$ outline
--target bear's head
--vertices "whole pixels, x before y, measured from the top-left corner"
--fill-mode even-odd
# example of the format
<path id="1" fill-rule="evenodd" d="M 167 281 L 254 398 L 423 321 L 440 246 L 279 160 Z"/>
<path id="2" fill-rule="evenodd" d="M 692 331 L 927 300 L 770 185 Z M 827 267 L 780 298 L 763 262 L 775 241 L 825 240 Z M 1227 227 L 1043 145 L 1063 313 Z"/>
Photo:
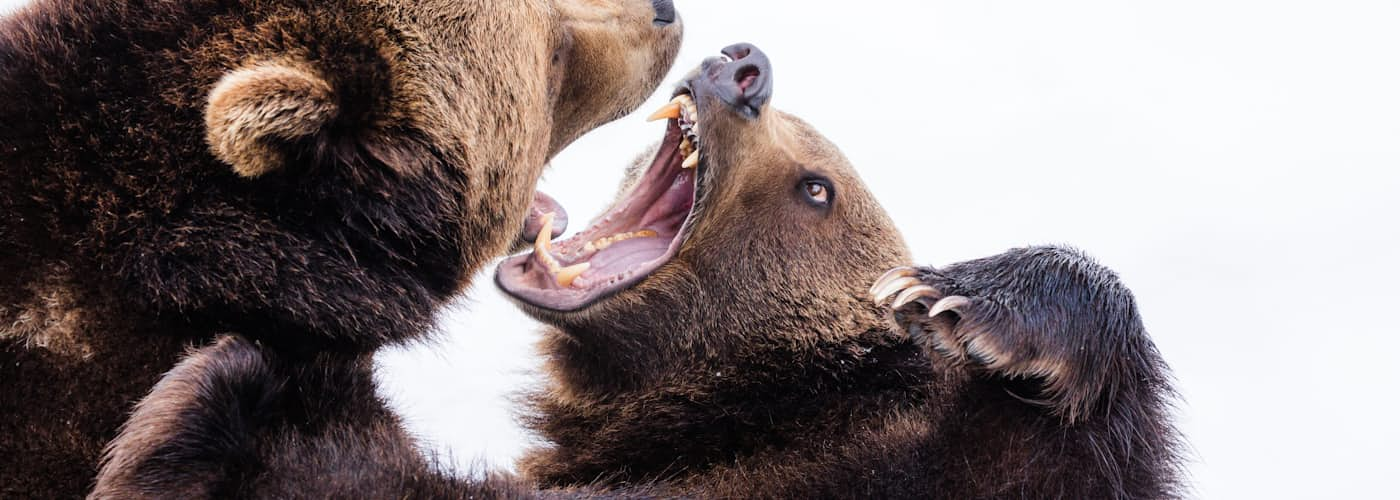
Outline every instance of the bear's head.
<path id="1" fill-rule="evenodd" d="M 518 0 L 488 3 L 456 0 L 374 0 L 361 10 L 313 12 L 245 28 L 255 32 L 210 44 L 201 50 L 218 65 L 237 68 L 222 75 L 210 93 L 204 119 L 211 152 L 245 178 L 255 178 L 329 154 L 344 160 L 363 153 L 399 174 L 419 174 L 433 160 L 444 161 L 481 181 L 473 208 L 519 214 L 529 197 L 525 187 L 539 177 L 548 159 L 588 131 L 633 111 L 659 84 L 678 52 L 683 28 L 671 0 Z M 285 40 L 267 41 L 262 35 L 279 30 L 333 35 L 313 47 L 287 47 Z M 343 33 L 362 24 L 367 33 Z M 339 16 L 369 20 L 346 21 Z"/>
<path id="2" fill-rule="evenodd" d="M 6 111 L 0 150 L 38 151 L 32 138 L 45 133 L 55 155 L 12 157 L 15 175 L 5 180 L 6 205 L 26 215 L 0 226 L 26 225 L 17 240 L 74 275 L 112 281 L 80 288 L 120 290 L 129 310 L 218 326 L 262 338 L 312 335 L 346 340 L 358 349 L 417 335 L 430 326 L 434 310 L 461 290 L 480 268 L 515 242 L 535 194 L 535 185 L 551 157 L 584 133 L 637 108 L 659 85 L 679 49 L 683 29 L 670 0 L 340 0 L 321 2 L 101 2 L 73 11 L 39 5 L 6 19 L 0 45 L 19 67 L 0 84 L 24 103 Z M 124 43 L 64 39 L 65 26 L 138 26 L 106 35 Z M 45 43 L 13 53 L 24 35 Z M 82 63 L 67 73 L 53 59 Z M 18 120 L 20 116 L 53 117 L 37 121 Z"/>
<path id="3" fill-rule="evenodd" d="M 371 128 L 394 124 L 435 124 L 451 135 L 453 126 L 470 126 L 483 110 L 508 109 L 516 113 L 510 120 L 526 120 L 545 129 L 551 156 L 588 131 L 634 110 L 658 86 L 678 51 L 683 28 L 671 0 L 521 0 L 489 3 L 454 0 L 373 0 L 362 12 L 325 12 L 325 16 L 369 17 L 368 33 L 336 36 L 355 41 L 373 53 L 360 55 L 336 46 L 343 54 L 319 54 L 310 46 L 278 53 L 246 53 L 259 34 L 206 47 L 239 59 L 236 71 L 225 74 L 210 95 L 206 116 L 209 142 L 216 155 L 248 178 L 283 166 L 287 159 L 277 144 L 328 131 L 330 125 Z M 315 11 L 253 27 L 257 31 L 333 31 L 338 23 L 355 24 L 345 19 L 315 19 Z M 334 74 L 340 69 L 357 69 L 354 74 Z"/>
<path id="4" fill-rule="evenodd" d="M 638 107 L 658 86 L 671 67 L 680 45 L 681 23 L 671 0 L 629 0 L 606 2 L 583 0 L 554 0 L 556 22 L 559 28 L 555 30 L 557 78 L 551 82 L 556 100 L 553 109 L 553 129 L 551 152 L 557 152 L 587 131 L 619 118 Z"/>
<path id="5" fill-rule="evenodd" d="M 542 230 L 533 252 L 508 259 L 497 269 L 497 284 L 533 316 L 554 326 L 543 342 L 558 383 L 569 391 L 603 393 L 640 388 L 655 380 L 705 373 L 707 365 L 740 351 L 762 345 L 834 341 L 886 325 L 883 313 L 866 298 L 869 285 L 884 269 L 909 261 L 903 239 L 839 150 L 803 121 L 768 106 L 774 81 L 767 56 L 749 44 L 726 47 L 724 56 L 708 59 L 677 88 L 674 102 L 656 114 L 670 119 L 659 151 L 636 164 L 617 203 L 576 236 L 552 243 Z"/>

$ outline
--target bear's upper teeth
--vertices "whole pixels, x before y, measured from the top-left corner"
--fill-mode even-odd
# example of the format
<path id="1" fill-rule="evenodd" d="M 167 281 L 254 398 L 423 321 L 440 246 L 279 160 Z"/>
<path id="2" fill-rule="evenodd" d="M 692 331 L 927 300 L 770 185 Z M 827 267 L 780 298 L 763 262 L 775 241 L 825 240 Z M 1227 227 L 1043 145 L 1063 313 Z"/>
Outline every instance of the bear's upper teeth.
<path id="1" fill-rule="evenodd" d="M 672 100 L 650 116 L 649 121 L 654 121 L 662 119 L 674 119 L 684 135 L 682 140 L 678 146 L 681 155 L 685 157 L 682 167 L 688 169 L 696 167 L 699 162 L 699 138 L 698 109 L 693 99 L 687 94 L 676 95 Z"/>
<path id="2" fill-rule="evenodd" d="M 692 98 L 688 95 L 683 94 L 677 97 L 681 102 L 682 108 L 682 121 L 688 123 L 692 124 L 698 121 L 698 109 Z"/>
<path id="3" fill-rule="evenodd" d="M 688 156 L 696 150 L 693 145 L 689 137 L 684 137 L 682 141 L 679 146 L 679 151 L 682 156 Z"/>

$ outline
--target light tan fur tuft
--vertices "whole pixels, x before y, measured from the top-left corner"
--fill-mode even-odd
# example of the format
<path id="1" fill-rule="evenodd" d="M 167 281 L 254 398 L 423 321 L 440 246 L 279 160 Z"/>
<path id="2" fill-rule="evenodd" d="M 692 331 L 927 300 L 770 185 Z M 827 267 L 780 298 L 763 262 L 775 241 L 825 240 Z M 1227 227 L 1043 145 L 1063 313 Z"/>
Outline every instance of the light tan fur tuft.
<path id="1" fill-rule="evenodd" d="M 31 300 L 9 307 L 0 305 L 0 339 L 21 339 L 26 348 L 41 349 L 71 358 L 85 360 L 93 356 L 91 346 L 81 339 L 80 331 L 82 325 L 83 311 L 64 281 L 66 273 L 54 271 L 29 287 L 32 294 Z"/>
<path id="2" fill-rule="evenodd" d="M 335 117 L 337 109 L 332 88 L 328 82 L 309 71 L 281 64 L 261 64 L 248 68 L 234 71 L 224 76 L 211 92 L 205 114 L 207 141 L 216 156 L 233 167 L 241 177 L 255 178 L 279 168 L 285 163 L 285 155 L 279 150 L 278 143 L 307 137 L 316 134 Z"/>

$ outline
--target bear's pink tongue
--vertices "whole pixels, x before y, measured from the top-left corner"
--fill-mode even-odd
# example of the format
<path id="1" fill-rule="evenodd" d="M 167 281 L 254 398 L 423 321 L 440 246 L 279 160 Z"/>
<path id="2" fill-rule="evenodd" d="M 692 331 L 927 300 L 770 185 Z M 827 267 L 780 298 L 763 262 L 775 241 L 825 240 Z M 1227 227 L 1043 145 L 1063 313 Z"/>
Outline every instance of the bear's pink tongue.
<path id="1" fill-rule="evenodd" d="M 550 238 L 557 238 L 563 235 L 568 226 L 568 214 L 556 200 L 542 192 L 537 191 L 527 214 L 520 238 L 522 242 L 533 242 L 544 227 L 544 215 L 554 213 Z"/>

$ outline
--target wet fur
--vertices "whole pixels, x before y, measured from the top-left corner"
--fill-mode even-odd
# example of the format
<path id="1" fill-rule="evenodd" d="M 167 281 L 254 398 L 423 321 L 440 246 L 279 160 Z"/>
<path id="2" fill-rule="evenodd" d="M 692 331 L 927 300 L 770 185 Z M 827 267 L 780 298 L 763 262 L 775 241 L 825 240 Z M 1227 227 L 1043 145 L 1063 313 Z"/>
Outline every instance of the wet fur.
<path id="1" fill-rule="evenodd" d="M 467 284 L 470 276 L 514 240 L 546 160 L 581 134 L 635 107 L 652 91 L 679 46 L 679 30 L 653 31 L 649 2 L 429 0 L 243 1 L 40 0 L 0 20 L 0 170 L 0 380 L 0 496 L 74 497 L 91 487 L 100 451 L 134 403 L 174 364 L 187 345 L 205 343 L 222 332 L 237 332 L 299 360 L 320 352 L 359 357 L 385 344 L 419 338 L 431 327 L 434 312 Z M 635 10 L 646 12 L 640 22 L 604 22 Z M 598 80 L 633 75 L 605 89 Z M 565 11 L 591 13 L 588 19 L 573 19 Z"/>

